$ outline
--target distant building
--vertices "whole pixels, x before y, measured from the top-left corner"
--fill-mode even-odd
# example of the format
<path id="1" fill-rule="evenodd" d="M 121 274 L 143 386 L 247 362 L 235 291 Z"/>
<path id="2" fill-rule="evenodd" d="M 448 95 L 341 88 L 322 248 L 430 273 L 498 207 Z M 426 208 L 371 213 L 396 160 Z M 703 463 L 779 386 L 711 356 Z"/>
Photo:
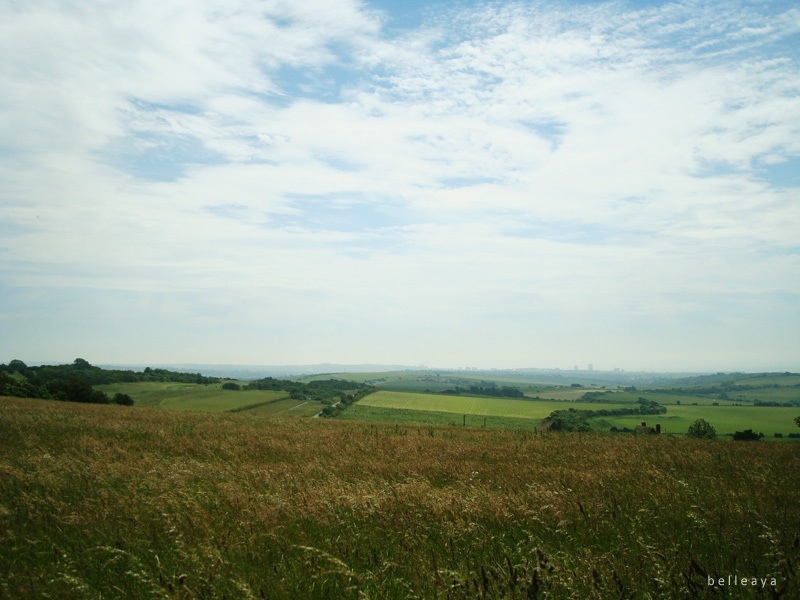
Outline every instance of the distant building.
<path id="1" fill-rule="evenodd" d="M 636 434 L 655 435 L 661 433 L 661 424 L 656 424 L 655 428 L 653 427 L 647 426 L 646 422 L 642 422 L 641 425 L 636 427 L 634 431 Z"/>

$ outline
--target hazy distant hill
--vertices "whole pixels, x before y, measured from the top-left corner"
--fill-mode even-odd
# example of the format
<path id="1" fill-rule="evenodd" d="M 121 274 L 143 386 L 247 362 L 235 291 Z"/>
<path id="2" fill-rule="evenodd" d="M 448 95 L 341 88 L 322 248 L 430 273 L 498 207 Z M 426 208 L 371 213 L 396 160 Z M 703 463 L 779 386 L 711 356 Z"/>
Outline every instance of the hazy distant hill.
<path id="1" fill-rule="evenodd" d="M 557 369 L 549 368 L 483 369 L 434 368 L 423 365 L 355 364 L 324 363 L 307 365 L 250 365 L 182 363 L 180 364 L 106 364 L 103 368 L 143 370 L 147 366 L 181 372 L 200 373 L 206 376 L 250 380 L 267 377 L 282 378 L 295 378 L 310 375 L 348 373 L 376 373 L 406 371 L 434 371 L 440 373 L 467 373 L 473 376 L 485 376 L 489 378 L 501 376 L 522 380 L 543 381 L 566 385 L 576 382 L 588 385 L 633 385 L 637 386 L 670 384 L 676 380 L 704 375 L 697 373 L 674 373 L 640 372 L 617 370 L 613 371 Z"/>
<path id="2" fill-rule="evenodd" d="M 141 370 L 148 366 L 155 368 L 163 368 L 178 372 L 201 373 L 206 376 L 223 377 L 245 380 L 257 379 L 267 377 L 281 378 L 330 373 L 375 372 L 400 371 L 412 369 L 417 370 L 425 370 L 424 366 L 362 364 L 354 365 L 349 365 L 326 363 L 311 365 L 247 365 L 225 364 L 205 364 L 186 363 L 182 364 L 121 365 L 117 364 L 101 365 L 105 368 Z"/>

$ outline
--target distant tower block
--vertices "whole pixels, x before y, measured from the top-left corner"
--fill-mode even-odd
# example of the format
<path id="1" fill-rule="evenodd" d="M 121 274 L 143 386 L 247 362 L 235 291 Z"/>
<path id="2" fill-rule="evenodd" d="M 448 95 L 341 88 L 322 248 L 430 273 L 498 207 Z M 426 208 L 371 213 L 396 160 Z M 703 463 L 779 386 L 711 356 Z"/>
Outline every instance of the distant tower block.
<path id="1" fill-rule="evenodd" d="M 593 371 L 593 365 L 594 364 L 590 363 L 588 365 L 588 371 Z"/>

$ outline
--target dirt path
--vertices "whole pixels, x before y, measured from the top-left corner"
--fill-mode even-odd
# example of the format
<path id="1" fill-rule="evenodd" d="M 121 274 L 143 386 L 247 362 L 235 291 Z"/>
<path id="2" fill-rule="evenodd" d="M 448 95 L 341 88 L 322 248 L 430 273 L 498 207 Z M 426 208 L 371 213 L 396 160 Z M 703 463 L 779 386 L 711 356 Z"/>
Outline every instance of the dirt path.
<path id="1" fill-rule="evenodd" d="M 306 404 L 310 401 L 306 401 L 300 404 L 278 412 L 279 413 L 275 413 L 275 415 L 278 415 L 295 409 L 305 405 Z"/>
<path id="2" fill-rule="evenodd" d="M 312 418 L 318 418 L 323 414 L 322 411 L 313 416 Z M 335 408 L 340 402 L 341 401 L 338 401 L 330 406 L 333 408 Z"/>

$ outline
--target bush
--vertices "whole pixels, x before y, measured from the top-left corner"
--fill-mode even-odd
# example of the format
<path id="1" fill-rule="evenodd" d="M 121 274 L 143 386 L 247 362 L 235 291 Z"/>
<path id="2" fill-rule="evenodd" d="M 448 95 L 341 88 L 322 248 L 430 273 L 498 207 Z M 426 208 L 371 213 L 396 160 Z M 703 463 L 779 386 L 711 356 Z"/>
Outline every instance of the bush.
<path id="1" fill-rule="evenodd" d="M 227 390 L 240 390 L 241 388 L 242 387 L 238 384 L 233 382 L 227 382 L 222 384 L 221 388 Z"/>
<path id="2" fill-rule="evenodd" d="M 64 380 L 51 380 L 45 385 L 55 399 L 73 402 L 103 404 L 109 404 L 109 398 L 105 393 L 98 390 L 94 390 L 90 384 L 84 380 L 74 377 Z"/>
<path id="3" fill-rule="evenodd" d="M 119 405 L 130 406 L 134 405 L 134 400 L 130 395 L 122 393 L 116 393 L 113 398 L 113 402 Z"/>
<path id="4" fill-rule="evenodd" d="M 750 429 L 743 431 L 738 431 L 733 434 L 733 439 L 736 441 L 757 441 L 764 437 L 763 433 L 756 434 L 752 429 Z"/>
<path id="5" fill-rule="evenodd" d="M 714 439 L 716 436 L 716 430 L 711 424 L 704 419 L 697 419 L 688 429 L 688 436 L 693 438 L 702 439 Z"/>

